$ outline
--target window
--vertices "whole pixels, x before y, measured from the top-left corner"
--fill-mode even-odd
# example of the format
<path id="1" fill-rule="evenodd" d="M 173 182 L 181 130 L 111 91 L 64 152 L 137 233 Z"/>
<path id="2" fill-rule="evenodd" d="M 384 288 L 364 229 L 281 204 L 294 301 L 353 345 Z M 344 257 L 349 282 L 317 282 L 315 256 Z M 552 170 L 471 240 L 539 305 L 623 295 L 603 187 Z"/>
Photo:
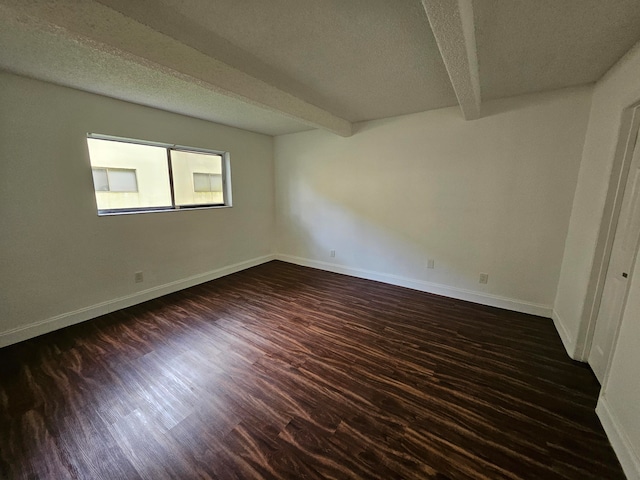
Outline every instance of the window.
<path id="1" fill-rule="evenodd" d="M 132 169 L 98 168 L 93 168 L 93 176 L 94 186 L 96 191 L 123 192 L 138 192 L 136 170 Z"/>
<path id="2" fill-rule="evenodd" d="M 222 192 L 222 179 L 220 174 L 199 173 L 195 172 L 193 173 L 194 189 L 195 192 Z"/>
<path id="3" fill-rule="evenodd" d="M 229 153 L 201 149 L 89 134 L 87 140 L 97 206 L 98 214 L 130 213 L 152 211 L 160 211 L 208 207 L 230 206 L 229 169 Z"/>

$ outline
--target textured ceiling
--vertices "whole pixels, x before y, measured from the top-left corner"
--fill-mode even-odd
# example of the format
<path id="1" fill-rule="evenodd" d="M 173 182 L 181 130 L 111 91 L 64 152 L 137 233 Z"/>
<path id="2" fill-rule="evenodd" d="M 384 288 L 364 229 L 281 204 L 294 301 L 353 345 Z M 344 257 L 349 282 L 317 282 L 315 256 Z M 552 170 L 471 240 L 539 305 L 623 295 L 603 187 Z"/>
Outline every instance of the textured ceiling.
<path id="1" fill-rule="evenodd" d="M 473 5 L 476 22 L 476 36 L 482 99 L 490 99 L 559 88 L 588 83 L 596 81 L 640 39 L 640 0 L 475 0 Z"/>
<path id="2" fill-rule="evenodd" d="M 455 105 L 456 99 L 420 0 L 276 0 L 137 0 L 98 0 L 152 28 L 281 88 L 306 101 L 352 122 L 393 116 Z"/>
<path id="3" fill-rule="evenodd" d="M 466 118 L 476 118 L 481 112 L 480 101 L 595 82 L 640 38 L 640 0 L 625 0 L 157 0 L 0 0 L 0 69 L 104 95 L 272 135 L 320 127 L 344 136 L 351 135 L 351 122 L 388 117 L 460 104 Z"/>
<path id="4" fill-rule="evenodd" d="M 475 41 L 475 30 L 473 10 L 471 0 L 455 1 L 422 0 L 423 5 L 426 12 L 458 101 L 464 117 L 468 120 L 478 119 L 480 115 L 481 101 L 477 53 Z"/>
<path id="5" fill-rule="evenodd" d="M 307 130 L 309 126 L 286 116 L 247 104 L 225 95 L 215 92 L 188 79 L 162 71 L 152 66 L 146 66 L 135 58 L 129 58 L 106 51 L 95 46 L 70 39 L 67 32 L 25 18 L 13 19 L 5 13 L 0 30 L 0 64 L 8 68 L 11 72 L 119 99 L 271 135 Z M 5 12 L 0 7 L 0 15 Z"/>

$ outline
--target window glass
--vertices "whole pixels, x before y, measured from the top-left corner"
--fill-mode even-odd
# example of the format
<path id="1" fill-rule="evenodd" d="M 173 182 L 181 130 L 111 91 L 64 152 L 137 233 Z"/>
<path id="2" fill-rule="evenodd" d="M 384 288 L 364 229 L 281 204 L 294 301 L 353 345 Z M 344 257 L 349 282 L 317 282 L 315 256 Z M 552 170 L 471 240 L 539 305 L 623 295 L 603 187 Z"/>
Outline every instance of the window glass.
<path id="1" fill-rule="evenodd" d="M 211 174 L 210 176 L 209 174 L 210 186 L 210 191 L 213 192 L 220 192 L 220 194 L 223 190 L 223 184 L 222 175 L 220 174 Z"/>
<path id="2" fill-rule="evenodd" d="M 109 185 L 109 191 L 114 192 L 137 192 L 138 190 L 137 185 L 136 170 L 128 169 L 107 169 Z"/>
<path id="3" fill-rule="evenodd" d="M 107 188 L 104 189 L 104 174 L 94 174 L 94 180 L 95 192 L 98 210 L 123 210 L 168 207 L 172 206 L 166 148 L 92 138 L 87 138 L 91 163 L 95 170 L 102 169 L 107 173 Z"/>
<path id="4" fill-rule="evenodd" d="M 94 187 L 95 191 L 109 191 L 109 185 L 108 180 L 107 173 L 106 169 L 102 169 L 92 168 Z"/>
<path id="5" fill-rule="evenodd" d="M 210 185 L 209 174 L 199 173 L 194 173 L 193 176 L 194 184 L 194 188 L 195 192 L 206 192 L 210 191 Z"/>
<path id="6" fill-rule="evenodd" d="M 226 200 L 231 194 L 226 179 L 228 164 L 228 154 L 162 144 L 122 139 L 94 134 L 88 134 L 87 140 L 97 206 L 99 215 L 115 213 L 230 205 Z"/>
<path id="7" fill-rule="evenodd" d="M 173 150 L 171 156 L 176 206 L 216 204 L 220 205 L 224 204 L 222 172 L 223 159 L 221 155 L 204 153 Z"/>
<path id="8" fill-rule="evenodd" d="M 193 173 L 194 187 L 194 192 L 222 192 L 223 188 L 222 175 L 218 174 Z"/>

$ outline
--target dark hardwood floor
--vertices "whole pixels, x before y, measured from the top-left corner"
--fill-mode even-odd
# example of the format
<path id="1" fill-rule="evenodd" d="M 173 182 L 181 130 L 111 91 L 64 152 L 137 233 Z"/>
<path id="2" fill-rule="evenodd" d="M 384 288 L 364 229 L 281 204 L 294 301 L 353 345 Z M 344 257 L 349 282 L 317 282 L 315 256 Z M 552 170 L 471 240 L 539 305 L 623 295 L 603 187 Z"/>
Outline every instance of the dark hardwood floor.
<path id="1" fill-rule="evenodd" d="M 569 360 L 550 320 L 278 262 L 272 262 L 0 350 L 0 477 L 11 479 L 125 479 L 204 478 L 237 479 L 267 478 L 476 479 L 610 479 L 625 478 L 594 412 L 599 387 L 589 367 Z"/>

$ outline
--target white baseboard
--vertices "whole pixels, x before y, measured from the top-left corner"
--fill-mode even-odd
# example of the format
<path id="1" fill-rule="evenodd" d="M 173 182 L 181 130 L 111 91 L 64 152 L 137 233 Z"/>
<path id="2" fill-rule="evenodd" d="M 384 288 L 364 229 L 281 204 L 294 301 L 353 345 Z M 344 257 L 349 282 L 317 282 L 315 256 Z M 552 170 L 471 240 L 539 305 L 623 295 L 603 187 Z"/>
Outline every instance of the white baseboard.
<path id="1" fill-rule="evenodd" d="M 567 353 L 573 360 L 581 361 L 585 361 L 585 359 L 581 358 L 577 353 L 576 345 L 574 339 L 565 326 L 565 323 L 560 316 L 556 310 L 553 310 L 551 317 L 554 323 L 554 325 L 559 335 Z"/>
<path id="2" fill-rule="evenodd" d="M 406 277 L 357 268 L 343 266 L 337 264 L 314 260 L 283 254 L 276 254 L 276 259 L 295 264 L 366 279 L 373 280 L 439 295 L 519 312 L 531 314 L 549 318 L 552 312 L 551 306 L 498 296 L 485 293 L 462 289 Z"/>
<path id="3" fill-rule="evenodd" d="M 59 315 L 43 320 L 9 330 L 0 333 L 0 348 L 9 345 L 78 323 L 124 308 L 209 281 L 276 259 L 274 255 L 267 255 L 220 268 L 165 284 L 150 288 L 145 290 Z"/>
<path id="4" fill-rule="evenodd" d="M 614 414 L 605 396 L 601 395 L 597 403 L 596 412 L 600 420 L 610 442 L 628 480 L 640 480 L 640 452 L 635 450 L 623 427 Z"/>

